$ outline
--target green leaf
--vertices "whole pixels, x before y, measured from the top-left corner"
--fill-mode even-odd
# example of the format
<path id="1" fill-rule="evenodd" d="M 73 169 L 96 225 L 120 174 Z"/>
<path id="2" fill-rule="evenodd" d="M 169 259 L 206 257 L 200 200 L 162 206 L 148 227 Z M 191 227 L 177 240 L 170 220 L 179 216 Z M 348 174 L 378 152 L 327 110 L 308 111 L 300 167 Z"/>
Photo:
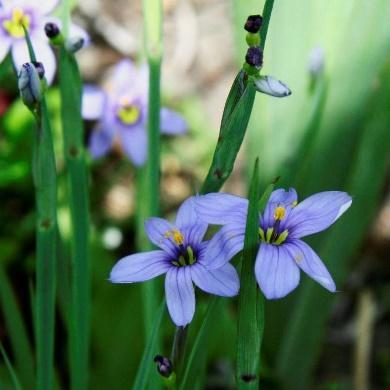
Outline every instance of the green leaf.
<path id="1" fill-rule="evenodd" d="M 389 120 L 389 111 L 384 109 L 388 104 L 390 97 L 388 86 L 390 82 L 390 68 L 380 80 L 381 87 L 372 98 L 372 103 L 368 108 L 369 117 L 360 141 L 356 157 L 353 161 L 348 180 L 347 189 L 354 199 L 351 208 L 332 229 L 326 240 L 320 249 L 319 254 L 330 270 L 338 285 L 346 277 L 348 270 L 348 261 L 355 253 L 374 215 L 386 177 L 389 160 L 388 146 L 390 145 L 390 135 L 387 124 Z M 277 371 L 285 388 L 297 388 L 304 389 L 309 387 L 313 368 L 316 363 L 320 347 L 320 343 L 331 308 L 337 295 L 328 293 L 315 284 L 311 283 L 303 285 L 299 297 L 299 304 L 295 306 L 290 321 L 285 325 L 289 329 L 282 343 L 278 354 Z M 299 354 L 300 358 L 296 359 Z"/>
<path id="2" fill-rule="evenodd" d="M 230 175 L 233 169 L 234 163 L 243 141 L 251 113 L 255 97 L 256 91 L 252 82 L 248 82 L 243 93 L 230 116 L 227 118 L 225 126 L 220 131 L 221 135 L 219 138 L 214 154 L 212 163 L 207 176 L 200 192 L 203 194 L 210 192 L 217 192 Z M 235 89 L 241 88 L 237 83 Z M 236 90 L 233 94 L 240 94 Z"/>
<path id="3" fill-rule="evenodd" d="M 22 388 L 19 380 L 14 369 L 2 344 L 0 342 L 0 351 L 6 364 L 8 370 L 10 374 L 15 390 L 22 390 Z"/>
<path id="4" fill-rule="evenodd" d="M 220 301 L 220 297 L 213 297 L 209 305 L 205 316 L 196 336 L 192 349 L 188 357 L 181 382 L 179 388 L 181 390 L 186 390 L 193 384 L 195 384 L 202 370 L 207 354 L 209 331 L 214 320 L 214 314 Z"/>
<path id="5" fill-rule="evenodd" d="M 11 285 L 1 263 L 0 266 L 0 301 L 6 327 L 11 343 L 12 351 L 15 357 L 16 369 L 20 374 L 20 378 L 24 386 L 28 386 L 35 382 L 34 373 L 34 361 L 30 343 L 28 337 L 26 328 L 20 310 L 18 306 Z"/>
<path id="6" fill-rule="evenodd" d="M 241 270 L 238 316 L 237 364 L 236 375 L 238 389 L 258 389 L 259 383 L 260 350 L 264 325 L 264 299 L 257 286 L 257 282 L 253 271 L 259 245 L 258 223 L 259 217 L 258 203 L 260 198 L 259 185 L 258 158 L 255 164 L 249 194 L 249 202 Z"/>
<path id="7" fill-rule="evenodd" d="M 148 382 L 150 378 L 150 371 L 153 365 L 153 360 L 154 356 L 158 353 L 158 333 L 161 327 L 162 320 L 165 309 L 165 298 L 161 303 L 159 308 L 155 314 L 153 322 L 152 332 L 149 336 L 146 347 L 143 354 L 133 387 L 134 390 L 142 390 L 148 388 Z"/>
<path id="8" fill-rule="evenodd" d="M 64 147 L 64 155 L 66 159 L 69 200 L 72 228 L 72 279 L 71 286 L 72 292 L 70 342 L 71 387 L 75 389 L 86 388 L 88 381 L 90 310 L 90 264 L 89 241 L 89 206 L 88 173 L 85 152 L 83 143 L 84 133 L 83 121 L 81 115 L 81 95 L 82 83 L 77 63 L 74 55 L 66 50 L 63 44 L 60 49 L 59 67 L 60 79 L 61 113 Z"/>
<path id="9" fill-rule="evenodd" d="M 244 76 L 245 74 L 242 69 L 237 75 L 232 85 L 230 90 L 225 104 L 221 122 L 220 129 L 221 129 L 220 136 L 223 136 L 223 131 L 226 127 L 227 123 L 237 104 L 244 93 L 245 89 Z"/>

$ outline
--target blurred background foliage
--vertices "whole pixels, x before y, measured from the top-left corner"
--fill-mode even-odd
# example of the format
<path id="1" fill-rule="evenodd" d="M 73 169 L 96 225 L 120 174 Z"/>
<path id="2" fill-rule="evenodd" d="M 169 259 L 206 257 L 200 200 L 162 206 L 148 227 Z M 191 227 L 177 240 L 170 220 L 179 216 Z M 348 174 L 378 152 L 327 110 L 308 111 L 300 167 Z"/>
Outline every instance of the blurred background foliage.
<path id="1" fill-rule="evenodd" d="M 322 388 L 347 389 L 386 388 L 390 386 L 389 302 L 390 208 L 389 175 L 390 145 L 390 2 L 386 0 L 276 0 L 265 49 L 264 72 L 285 81 L 293 91 L 292 97 L 280 100 L 257 95 L 244 146 L 233 174 L 223 189 L 238 194 L 247 194 L 247 178 L 255 156 L 260 156 L 261 181 L 263 186 L 280 175 L 280 185 L 296 187 L 301 199 L 314 192 L 325 190 L 347 190 L 354 199 L 352 208 L 336 225 L 309 242 L 322 258 L 335 278 L 339 292 L 332 295 L 307 278 L 284 300 L 267 302 L 262 375 L 264 388 Z M 235 74 L 243 61 L 246 46 L 243 24 L 249 14 L 260 13 L 264 3 L 259 0 L 165 0 L 164 5 L 164 39 L 165 49 L 162 80 L 164 104 L 180 111 L 189 123 L 190 132 L 185 137 L 164 140 L 161 185 L 163 214 L 170 217 L 183 199 L 199 190 L 210 163 L 225 99 Z M 135 251 L 135 170 L 117 146 L 106 159 L 90 162 L 91 172 L 90 182 L 93 231 L 92 250 L 93 281 L 92 300 L 91 389 L 125 389 L 132 384 L 145 343 L 140 285 L 112 285 L 106 281 L 110 270 L 117 258 Z M 31 174 L 31 150 L 33 118 L 17 98 L 15 78 L 9 58 L 0 65 L 0 253 L 0 340 L 14 365 L 20 381 L 27 388 L 31 387 L 33 321 L 31 309 L 34 273 L 34 204 Z M 97 83 L 102 80 L 105 71 L 124 55 L 142 63 L 142 9 L 139 1 L 80 0 L 75 9 L 75 16 L 90 32 L 93 44 L 78 55 L 85 81 Z M 69 249 L 70 229 L 60 127 L 60 100 L 57 86 L 52 86 L 48 98 L 55 131 L 54 137 L 59 177 L 59 220 L 62 245 L 59 249 L 57 342 L 56 347 L 57 383 L 66 389 L 68 382 L 66 329 L 69 298 Z M 219 306 L 208 341 L 208 363 L 195 388 L 234 389 L 234 371 L 236 324 L 236 299 L 229 299 Z M 308 70 L 308 58 L 315 47 L 322 47 L 324 54 L 324 72 L 314 81 Z M 196 316 L 190 330 L 190 345 L 203 317 L 208 301 L 200 292 Z M 168 354 L 174 327 L 166 315 L 163 322 L 163 352 Z M 3 361 L 0 367 L 0 388 L 12 388 L 12 380 Z M 86 141 L 91 129 L 89 123 L 86 127 Z"/>

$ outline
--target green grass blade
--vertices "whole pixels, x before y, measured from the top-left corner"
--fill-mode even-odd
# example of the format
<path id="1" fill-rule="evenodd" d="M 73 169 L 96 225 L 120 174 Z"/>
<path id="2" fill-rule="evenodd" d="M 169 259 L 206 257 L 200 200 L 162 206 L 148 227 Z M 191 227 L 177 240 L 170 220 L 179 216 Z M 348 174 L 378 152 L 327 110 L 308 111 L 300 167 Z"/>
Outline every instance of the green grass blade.
<path id="1" fill-rule="evenodd" d="M 228 121 L 245 90 L 244 76 L 244 72 L 241 70 L 237 75 L 232 85 L 230 90 L 225 104 L 221 122 L 220 129 L 221 129 L 220 136 L 223 136 L 223 131 L 226 127 Z"/>
<path id="2" fill-rule="evenodd" d="M 7 354 L 1 343 L 0 344 L 0 351 L 2 355 L 6 365 L 11 377 L 15 390 L 22 390 L 22 387 L 14 369 L 10 360 L 9 359 Z"/>
<path id="3" fill-rule="evenodd" d="M 312 147 L 319 130 L 322 121 L 328 90 L 328 80 L 324 74 L 321 74 L 315 82 L 309 109 L 307 124 L 305 127 L 303 135 L 297 150 L 288 165 L 287 172 L 283 174 L 280 182 L 281 187 L 287 187 L 293 183 L 295 187 L 300 188 L 302 187 L 304 178 L 307 173 L 309 164 L 313 158 Z"/>
<path id="4" fill-rule="evenodd" d="M 233 169 L 234 163 L 244 138 L 254 102 L 256 91 L 252 83 L 247 83 L 245 90 L 235 107 L 233 111 L 226 121 L 226 126 L 220 131 L 221 135 L 218 140 L 211 165 L 207 176 L 200 192 L 203 194 L 210 192 L 215 192 L 219 190 L 230 175 Z M 237 84 L 236 89 L 240 88 Z M 234 92 L 238 94 L 240 92 Z"/>
<path id="5" fill-rule="evenodd" d="M 54 370 L 54 333 L 56 269 L 56 170 L 50 123 L 45 98 L 41 104 L 41 118 L 38 122 L 38 130 L 36 135 L 34 171 L 38 217 L 37 226 L 37 281 L 36 290 L 37 312 L 37 375 L 38 389 L 52 390 Z"/>
<path id="6" fill-rule="evenodd" d="M 150 377 L 150 371 L 153 366 L 153 360 L 154 356 L 158 353 L 159 349 L 158 344 L 158 334 L 161 326 L 166 304 L 165 299 L 161 302 L 160 306 L 156 312 L 152 323 L 153 325 L 152 330 L 149 336 L 146 347 L 144 351 L 133 387 L 134 390 L 141 390 L 149 388 L 148 386 Z"/>
<path id="7" fill-rule="evenodd" d="M 179 388 L 181 390 L 186 390 L 193 384 L 196 382 L 202 370 L 204 361 L 205 363 L 207 352 L 207 346 L 209 330 L 214 320 L 214 314 L 220 302 L 220 297 L 213 297 L 209 305 L 205 316 L 197 334 L 190 353 L 187 359 L 183 375 Z"/>
<path id="8" fill-rule="evenodd" d="M 258 230 L 259 216 L 258 202 L 260 197 L 259 188 L 259 183 L 258 160 L 256 160 L 249 193 L 249 202 L 241 270 L 240 281 L 240 289 L 238 313 L 237 367 L 236 370 L 237 389 L 258 389 L 259 385 L 260 351 L 264 326 L 264 298 L 259 291 L 253 270 L 258 250 L 259 240 Z"/>
<path id="9" fill-rule="evenodd" d="M 352 167 L 347 187 L 348 192 L 353 196 L 353 203 L 351 208 L 332 230 L 318 254 L 325 261 L 338 284 L 346 277 L 348 268 L 348 261 L 356 251 L 373 217 L 386 177 L 387 167 L 389 163 L 388 145 L 390 144 L 390 134 L 386 125 L 389 120 L 389 111 L 384 109 L 388 104 L 390 97 L 388 87 L 390 80 L 390 70 L 380 82 L 381 88 L 372 100 L 372 104 L 367 110 L 370 115 L 362 137 L 360 141 L 360 146 Z M 312 283 L 304 285 L 299 297 L 299 305 L 296 306 L 291 319 L 287 325 L 288 331 L 281 345 L 277 362 L 277 371 L 282 381 L 284 388 L 297 388 L 304 389 L 309 387 L 313 367 L 317 360 L 321 340 L 332 305 L 336 296 L 325 292 Z M 293 371 L 295 376 L 290 376 Z M 300 358 L 296 359 L 299 354 Z"/>
<path id="10" fill-rule="evenodd" d="M 81 93 L 82 83 L 77 63 L 74 55 L 61 46 L 59 60 L 62 128 L 63 132 L 64 149 L 67 171 L 68 188 L 72 228 L 72 280 L 71 284 L 72 294 L 70 344 L 71 388 L 76 389 L 87 388 L 88 378 L 89 332 L 90 322 L 90 265 L 89 242 L 89 207 L 88 174 L 85 152 L 83 141 L 84 131 L 81 113 Z"/>
<path id="11" fill-rule="evenodd" d="M 0 306 L 3 314 L 8 336 L 9 336 L 13 353 L 15 358 L 15 367 L 19 374 L 21 381 L 25 387 L 35 382 L 34 367 L 34 361 L 30 343 L 28 337 L 26 328 L 23 319 L 10 283 L 2 264 L 0 264 Z"/>

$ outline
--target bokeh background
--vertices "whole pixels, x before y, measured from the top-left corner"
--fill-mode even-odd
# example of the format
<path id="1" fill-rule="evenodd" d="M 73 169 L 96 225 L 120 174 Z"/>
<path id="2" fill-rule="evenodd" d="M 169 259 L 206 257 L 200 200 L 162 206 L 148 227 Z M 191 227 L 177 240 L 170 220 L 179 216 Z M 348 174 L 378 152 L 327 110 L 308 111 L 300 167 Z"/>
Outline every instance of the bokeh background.
<path id="1" fill-rule="evenodd" d="M 390 2 L 386 0 L 276 0 L 264 55 L 264 74 L 270 74 L 286 82 L 293 92 L 289 98 L 277 99 L 258 94 L 244 145 L 232 175 L 223 190 L 246 195 L 248 176 L 256 156 L 260 158 L 261 181 L 263 186 L 280 175 L 279 185 L 297 188 L 300 199 L 322 190 L 346 190 L 353 196 L 353 206 L 334 227 L 308 241 L 324 259 L 340 290 L 332 295 L 304 276 L 299 287 L 285 299 L 266 303 L 266 322 L 263 349 L 262 388 L 382 389 L 390 387 L 390 194 L 389 179 L 390 143 Z M 162 76 L 163 104 L 182 113 L 189 125 L 188 135 L 163 140 L 161 178 L 161 203 L 163 215 L 170 217 L 184 199 L 199 190 L 210 164 L 225 100 L 232 82 L 244 59 L 246 47 L 243 25 L 248 15 L 260 13 L 264 4 L 262 0 L 164 0 L 164 58 Z M 127 389 L 133 381 L 145 343 L 145 330 L 139 285 L 112 285 L 107 280 L 111 268 L 117 259 L 135 251 L 136 172 L 117 144 L 107 158 L 91 162 L 92 270 L 91 389 Z M 11 62 L 9 57 L 0 66 L 0 340 L 12 360 L 14 353 L 10 335 L 22 322 L 32 346 L 33 337 L 31 305 L 34 275 L 34 202 L 31 169 L 32 116 L 19 100 Z M 100 83 L 113 65 L 123 57 L 129 57 L 140 64 L 144 63 L 142 6 L 139 0 L 80 0 L 75 6 L 73 18 L 88 30 L 93 42 L 77 56 L 85 83 Z M 60 100 L 55 83 L 47 93 L 55 130 L 54 138 L 59 176 L 59 222 L 62 241 L 59 253 L 56 361 L 58 386 L 68 388 L 66 313 L 69 300 L 69 240 L 71 235 L 60 127 Z M 220 306 L 209 336 L 207 365 L 197 384 L 198 388 L 233 389 L 236 327 L 236 299 L 229 299 Z M 315 78 L 309 73 L 309 58 L 315 48 L 323 51 L 323 71 Z M 199 294 L 196 317 L 190 331 L 190 345 L 207 306 L 208 297 Z M 164 339 L 163 352 L 168 353 L 174 329 L 167 315 L 162 332 Z M 13 388 L 5 363 L 0 363 L 0 388 Z M 92 127 L 86 122 L 86 144 Z"/>

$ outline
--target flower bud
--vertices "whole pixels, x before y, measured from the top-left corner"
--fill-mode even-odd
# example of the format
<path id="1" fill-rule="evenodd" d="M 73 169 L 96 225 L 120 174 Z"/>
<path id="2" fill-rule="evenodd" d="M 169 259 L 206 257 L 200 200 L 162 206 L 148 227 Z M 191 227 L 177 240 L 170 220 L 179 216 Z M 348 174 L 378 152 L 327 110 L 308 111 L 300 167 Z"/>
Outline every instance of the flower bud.
<path id="1" fill-rule="evenodd" d="M 249 32 L 252 33 L 258 33 L 261 27 L 263 18 L 259 15 L 250 15 L 252 16 L 248 16 L 247 20 L 244 26 L 244 29 Z"/>
<path id="2" fill-rule="evenodd" d="M 156 355 L 154 358 L 154 362 L 158 363 L 157 364 L 157 369 L 160 375 L 166 378 L 170 377 L 173 371 L 172 363 L 169 358 L 161 356 L 162 355 Z"/>
<path id="3" fill-rule="evenodd" d="M 285 97 L 291 95 L 291 91 L 288 86 L 279 80 L 276 79 L 271 76 L 261 76 L 256 78 L 254 82 L 257 91 L 271 96 L 278 97 Z"/>
<path id="4" fill-rule="evenodd" d="M 322 73 L 324 66 L 324 49 L 321 47 L 316 47 L 310 52 L 309 56 L 308 65 L 308 69 L 311 76 L 315 77 L 321 73 Z"/>
<path id="5" fill-rule="evenodd" d="M 262 50 L 258 47 L 249 47 L 245 58 L 247 64 L 258 69 L 263 65 L 263 54 Z"/>
<path id="6" fill-rule="evenodd" d="M 34 109 L 41 99 L 41 83 L 39 75 L 39 72 L 33 63 L 27 63 L 23 64 L 18 76 L 18 86 L 22 100 L 27 107 L 31 109 Z M 41 64 L 42 68 L 43 70 L 43 65 Z"/>
<path id="7" fill-rule="evenodd" d="M 70 37 L 70 38 L 66 40 L 65 45 L 66 50 L 71 53 L 75 53 L 81 49 L 84 45 L 85 44 L 85 40 L 83 37 L 79 36 L 74 36 L 76 37 Z"/>
<path id="8" fill-rule="evenodd" d="M 46 36 L 50 39 L 56 38 L 60 33 L 60 29 L 59 29 L 58 25 L 52 22 L 48 22 L 47 24 L 46 22 L 45 28 L 44 26 Z"/>

